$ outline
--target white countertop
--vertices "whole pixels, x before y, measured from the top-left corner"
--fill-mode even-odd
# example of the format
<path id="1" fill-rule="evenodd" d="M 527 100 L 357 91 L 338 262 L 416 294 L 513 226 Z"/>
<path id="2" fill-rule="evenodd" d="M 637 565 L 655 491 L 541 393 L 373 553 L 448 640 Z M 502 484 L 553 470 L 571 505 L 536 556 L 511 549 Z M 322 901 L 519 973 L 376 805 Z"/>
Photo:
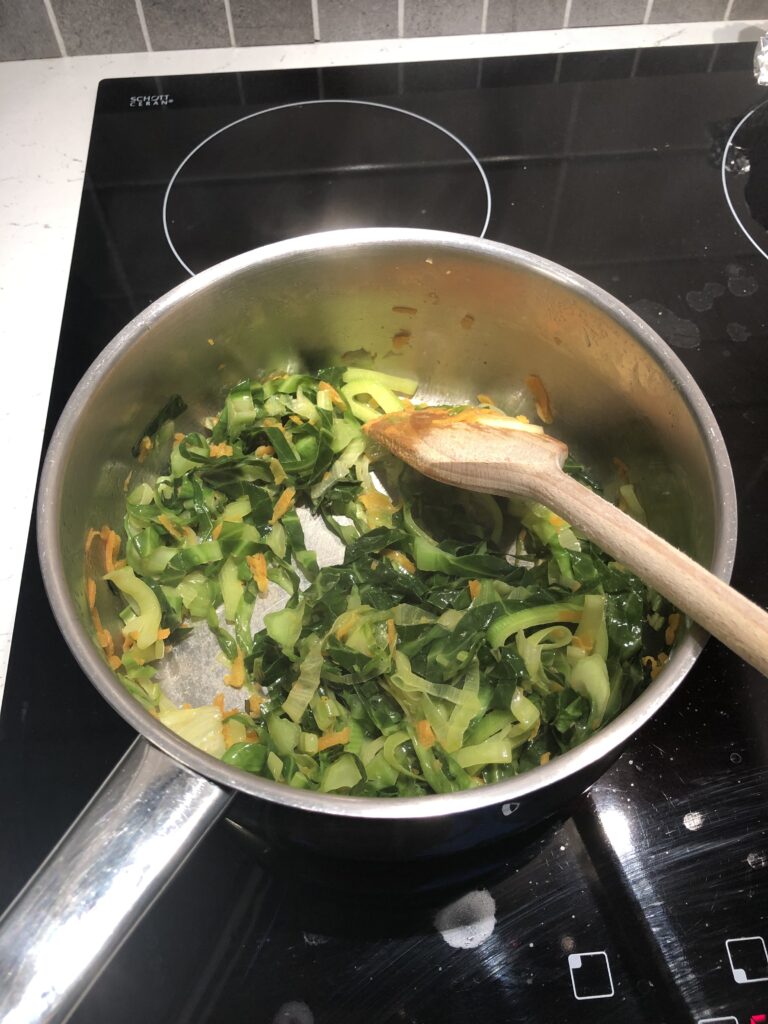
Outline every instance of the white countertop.
<path id="1" fill-rule="evenodd" d="M 767 23 L 745 22 L 659 25 L 343 43 L 324 43 L 290 46 L 144 53 L 0 63 L 0 353 L 0 430 L 5 440 L 3 467 L 4 486 L 0 503 L 0 536 L 5 538 L 0 559 L 0 699 L 5 676 L 44 426 L 77 219 L 97 85 L 102 78 L 380 63 L 667 45 L 687 45 L 757 39 Z"/>

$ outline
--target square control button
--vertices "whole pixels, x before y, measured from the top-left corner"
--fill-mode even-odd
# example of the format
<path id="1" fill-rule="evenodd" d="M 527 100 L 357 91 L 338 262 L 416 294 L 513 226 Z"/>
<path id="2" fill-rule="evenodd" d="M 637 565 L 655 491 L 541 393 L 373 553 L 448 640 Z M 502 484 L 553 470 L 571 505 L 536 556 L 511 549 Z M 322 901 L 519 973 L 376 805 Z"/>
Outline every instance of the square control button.
<path id="1" fill-rule="evenodd" d="M 751 937 L 742 937 L 726 940 L 726 948 L 734 981 L 738 984 L 754 983 L 768 980 L 768 954 L 765 941 L 760 935 Z"/>
<path id="2" fill-rule="evenodd" d="M 604 950 L 585 953 L 572 953 L 567 957 L 574 997 L 578 1000 L 586 1000 L 608 998 L 614 996 L 614 987 L 608 957 Z"/>

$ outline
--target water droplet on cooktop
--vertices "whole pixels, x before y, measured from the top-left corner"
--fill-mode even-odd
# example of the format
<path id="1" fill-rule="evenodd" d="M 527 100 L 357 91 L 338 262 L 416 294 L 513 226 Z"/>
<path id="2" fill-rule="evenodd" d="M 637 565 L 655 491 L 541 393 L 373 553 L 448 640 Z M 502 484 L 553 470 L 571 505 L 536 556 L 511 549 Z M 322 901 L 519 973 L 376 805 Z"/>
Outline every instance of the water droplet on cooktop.
<path id="1" fill-rule="evenodd" d="M 700 829 L 704 822 L 704 816 L 702 812 L 698 811 L 692 811 L 685 814 L 683 818 L 683 825 L 690 831 L 696 831 Z"/>
<path id="2" fill-rule="evenodd" d="M 269 243 L 319 231 L 355 227 L 397 227 L 438 229 L 482 236 L 487 228 L 491 205 L 490 186 L 479 161 L 463 141 L 444 126 L 409 110 L 366 101 L 320 100 L 268 108 L 229 123 L 200 141 L 176 169 L 167 187 L 162 213 L 168 244 L 183 267 L 192 274 L 229 257 Z"/>
<path id="3" fill-rule="evenodd" d="M 313 1024 L 314 1020 L 314 1015 L 306 1003 L 296 1001 L 292 1001 L 284 1004 L 279 1008 L 273 1020 L 273 1024 Z"/>
<path id="4" fill-rule="evenodd" d="M 493 933 L 496 922 L 495 912 L 496 908 L 495 901 L 487 890 L 478 890 L 466 894 L 438 912 L 434 919 L 435 926 L 446 943 L 453 948 L 468 949 L 476 948 L 486 941 Z"/>

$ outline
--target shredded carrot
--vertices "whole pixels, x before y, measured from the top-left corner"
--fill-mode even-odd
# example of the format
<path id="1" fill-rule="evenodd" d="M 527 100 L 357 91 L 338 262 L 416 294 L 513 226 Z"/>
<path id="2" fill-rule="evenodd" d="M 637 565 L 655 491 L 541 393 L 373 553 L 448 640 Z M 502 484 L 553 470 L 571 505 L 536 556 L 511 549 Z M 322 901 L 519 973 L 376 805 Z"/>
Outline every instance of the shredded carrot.
<path id="1" fill-rule="evenodd" d="M 263 553 L 257 553 L 250 556 L 246 556 L 246 562 L 257 585 L 260 594 L 266 594 L 269 584 L 267 573 L 267 567 L 266 558 Z"/>
<path id="2" fill-rule="evenodd" d="M 86 590 L 89 609 L 95 609 L 96 589 L 96 584 L 94 578 L 86 577 Z"/>
<path id="3" fill-rule="evenodd" d="M 238 648 L 237 654 L 231 665 L 231 671 L 225 675 L 224 682 L 228 685 L 235 688 L 239 688 L 243 686 L 246 680 L 246 675 L 244 663 L 244 653 Z"/>
<path id="4" fill-rule="evenodd" d="M 329 747 L 337 745 L 343 745 L 349 742 L 350 738 L 350 729 L 348 726 L 337 732 L 326 733 L 318 739 L 318 751 L 321 751 Z"/>
<path id="5" fill-rule="evenodd" d="M 681 615 L 677 612 L 672 612 L 668 618 L 668 625 L 665 631 L 665 641 L 668 646 L 672 646 L 675 640 L 677 632 L 679 628 L 681 620 Z"/>
<path id="6" fill-rule="evenodd" d="M 216 694 L 211 703 L 220 710 L 221 713 L 224 714 L 224 695 L 222 691 Z"/>
<path id="7" fill-rule="evenodd" d="M 404 410 L 407 411 L 413 411 L 414 405 L 412 401 L 408 398 L 402 397 L 400 400 Z"/>
<path id="8" fill-rule="evenodd" d="M 416 735 L 418 743 L 423 747 L 428 749 L 435 743 L 436 739 L 434 732 L 429 722 L 425 719 L 416 722 Z"/>
<path id="9" fill-rule="evenodd" d="M 186 435 L 181 432 L 176 432 L 174 435 L 174 441 L 177 445 L 181 443 L 184 439 Z"/>
<path id="10" fill-rule="evenodd" d="M 628 467 L 624 461 L 618 457 L 613 457 L 612 462 L 622 480 L 627 481 L 630 479 L 630 475 Z"/>
<path id="11" fill-rule="evenodd" d="M 480 584 L 478 580 L 474 579 L 468 581 L 468 587 L 471 599 L 474 600 L 478 595 L 480 591 Z"/>
<path id="12" fill-rule="evenodd" d="M 108 656 L 107 660 L 109 665 L 113 670 L 117 670 L 121 667 L 122 663 L 120 659 L 117 655 L 113 654 Z"/>
<path id="13" fill-rule="evenodd" d="M 593 648 L 593 644 L 589 641 L 577 635 L 573 635 L 570 645 L 586 652 L 587 654 L 592 653 Z"/>
<path id="14" fill-rule="evenodd" d="M 189 710 L 193 707 L 192 706 L 189 702 L 185 702 L 180 706 L 185 710 Z"/>
<path id="15" fill-rule="evenodd" d="M 99 645 L 105 652 L 108 659 L 115 654 L 114 643 L 111 633 L 106 629 L 102 625 L 98 611 L 95 607 L 90 609 L 91 617 L 95 632 L 97 641 Z"/>
<path id="16" fill-rule="evenodd" d="M 539 762 L 541 766 L 546 765 L 550 761 L 551 755 L 549 751 L 545 751 L 541 756 Z"/>
<path id="17" fill-rule="evenodd" d="M 140 441 L 139 445 L 138 462 L 143 463 L 147 456 L 154 446 L 152 438 L 148 436 L 144 436 Z"/>
<path id="18" fill-rule="evenodd" d="M 359 619 L 359 614 L 354 610 L 343 614 L 341 623 L 335 632 L 336 639 L 343 642 L 356 625 Z"/>
<path id="19" fill-rule="evenodd" d="M 119 550 L 121 541 L 119 536 L 115 531 L 109 530 L 105 545 L 105 565 L 107 572 L 113 572 L 116 567 L 113 559 Z"/>
<path id="20" fill-rule="evenodd" d="M 219 521 L 214 527 L 211 533 L 212 540 L 217 540 L 222 532 L 223 527 L 223 523 Z"/>
<path id="21" fill-rule="evenodd" d="M 391 618 L 386 621 L 388 642 L 390 650 L 394 651 L 397 640 L 397 634 L 394 620 Z"/>
<path id="22" fill-rule="evenodd" d="M 87 534 L 84 547 L 86 559 L 88 556 L 94 539 L 99 536 L 99 531 L 92 528 L 90 528 Z"/>
<path id="23" fill-rule="evenodd" d="M 276 453 L 273 447 L 269 445 L 262 445 L 255 448 L 254 455 L 258 457 L 267 457 L 272 456 Z"/>
<path id="24" fill-rule="evenodd" d="M 259 742 L 260 738 L 259 733 L 254 730 L 246 730 L 245 737 L 246 741 L 251 743 L 255 742 Z"/>
<path id="25" fill-rule="evenodd" d="M 382 554 L 407 573 L 414 575 L 416 571 L 416 566 L 404 553 L 391 549 L 385 549 Z"/>
<path id="26" fill-rule="evenodd" d="M 209 454 L 215 458 L 219 458 L 233 455 L 233 446 L 225 442 L 217 444 L 209 445 Z"/>
<path id="27" fill-rule="evenodd" d="M 296 492 L 294 487 L 287 487 L 281 494 L 274 507 L 273 513 L 269 521 L 273 525 L 291 508 Z"/>
<path id="28" fill-rule="evenodd" d="M 536 406 L 537 413 L 542 422 L 549 424 L 553 422 L 553 412 L 548 393 L 540 377 L 536 375 L 529 375 L 526 379 L 526 384 L 534 399 Z"/>
<path id="29" fill-rule="evenodd" d="M 133 473 L 132 469 L 124 479 L 123 484 L 123 492 L 126 493 L 128 492 L 130 483 Z"/>
<path id="30" fill-rule="evenodd" d="M 291 414 L 293 415 L 289 416 L 290 421 L 298 425 L 302 425 L 304 421 L 301 418 L 301 417 L 295 414 Z"/>
<path id="31" fill-rule="evenodd" d="M 657 658 L 650 656 L 646 656 L 641 659 L 643 665 L 650 668 L 651 679 L 655 679 L 669 659 L 667 654 L 661 652 Z"/>
<path id="32" fill-rule="evenodd" d="M 554 513 L 550 513 L 549 518 L 549 523 L 558 530 L 563 529 L 567 524 L 566 520 Z"/>
<path id="33" fill-rule="evenodd" d="M 530 419 L 526 416 L 521 414 L 515 416 L 514 419 L 519 422 L 523 424 L 530 424 Z"/>
<path id="34" fill-rule="evenodd" d="M 162 514 L 157 517 L 157 522 L 173 537 L 178 540 L 183 540 L 183 535 L 180 529 L 175 524 L 174 525 L 166 514 Z"/>
<path id="35" fill-rule="evenodd" d="M 270 461 L 270 470 L 276 484 L 281 484 L 287 479 L 287 475 L 278 459 L 272 458 Z"/>
<path id="36" fill-rule="evenodd" d="M 166 639 L 170 636 L 170 628 L 162 628 L 158 630 L 157 637 L 158 641 L 162 641 Z"/>
<path id="37" fill-rule="evenodd" d="M 192 544 L 196 544 L 198 539 L 196 534 L 194 530 L 189 526 L 183 526 L 183 532 L 184 536 L 188 542 Z"/>
<path id="38" fill-rule="evenodd" d="M 387 495 L 375 489 L 373 489 L 363 493 L 358 499 L 363 506 L 368 512 L 385 510 L 394 513 L 397 509 Z"/>
<path id="39" fill-rule="evenodd" d="M 256 717 L 260 714 L 261 708 L 264 698 L 261 694 L 252 694 L 248 700 L 248 704 L 249 712 L 252 716 Z"/>
<path id="40" fill-rule="evenodd" d="M 346 404 L 341 396 L 333 386 L 327 382 L 321 381 L 318 386 L 318 391 L 323 391 L 328 393 L 333 404 L 346 409 Z"/>
<path id="41" fill-rule="evenodd" d="M 382 521 L 382 517 L 388 517 L 395 513 L 397 509 L 388 496 L 375 489 L 371 489 L 360 495 L 358 499 L 365 509 L 368 526 L 372 530 L 387 523 Z"/>
<path id="42" fill-rule="evenodd" d="M 227 719 L 241 713 L 242 709 L 236 708 L 232 708 L 227 710 L 223 714 L 223 720 Z"/>

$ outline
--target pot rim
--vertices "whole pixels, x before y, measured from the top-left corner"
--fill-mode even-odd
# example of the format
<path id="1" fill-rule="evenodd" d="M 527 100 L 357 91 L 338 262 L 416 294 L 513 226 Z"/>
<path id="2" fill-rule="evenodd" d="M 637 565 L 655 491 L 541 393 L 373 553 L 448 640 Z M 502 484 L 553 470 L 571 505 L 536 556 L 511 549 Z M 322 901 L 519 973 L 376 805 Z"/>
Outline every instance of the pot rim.
<path id="1" fill-rule="evenodd" d="M 616 719 L 578 747 L 533 770 L 492 785 L 450 794 L 400 798 L 350 797 L 297 789 L 238 770 L 199 750 L 163 726 L 122 687 L 78 617 L 66 580 L 58 537 L 59 511 L 68 452 L 82 411 L 103 378 L 116 367 L 125 352 L 173 308 L 245 270 L 341 249 L 411 245 L 437 252 L 470 252 L 541 273 L 590 301 L 631 333 L 654 357 L 683 396 L 705 442 L 710 459 L 717 514 L 710 571 L 727 582 L 730 578 L 735 555 L 737 512 L 734 481 L 726 446 L 715 417 L 698 385 L 675 353 L 642 319 L 606 291 L 556 263 L 509 245 L 454 233 L 421 229 L 357 228 L 311 234 L 264 246 L 217 264 L 167 292 L 125 326 L 95 359 L 69 398 L 49 444 L 42 469 L 37 504 L 38 553 L 45 587 L 56 621 L 81 668 L 114 710 L 144 737 L 178 763 L 228 788 L 291 808 L 351 818 L 403 820 L 433 818 L 498 805 L 513 804 L 606 758 L 651 718 L 680 685 L 700 653 L 709 635 L 694 625 L 656 679 Z"/>

